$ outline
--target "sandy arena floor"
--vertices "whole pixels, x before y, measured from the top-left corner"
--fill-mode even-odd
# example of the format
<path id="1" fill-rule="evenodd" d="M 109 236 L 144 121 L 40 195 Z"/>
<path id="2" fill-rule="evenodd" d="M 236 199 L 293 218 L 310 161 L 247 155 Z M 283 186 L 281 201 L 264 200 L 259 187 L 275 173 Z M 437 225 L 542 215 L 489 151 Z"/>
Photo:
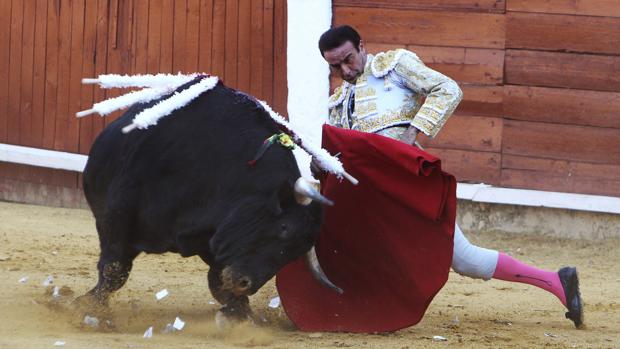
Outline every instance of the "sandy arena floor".
<path id="1" fill-rule="evenodd" d="M 213 303 L 207 287 L 206 274 L 208 268 L 197 258 L 184 259 L 177 255 L 142 255 L 138 257 L 128 283 L 110 302 L 117 329 L 111 332 L 96 331 L 79 324 L 82 319 L 68 310 L 67 302 L 90 289 L 96 282 L 96 264 L 98 253 L 98 242 L 93 220 L 89 211 L 0 203 L 0 348 L 53 348 L 56 341 L 65 341 L 64 348 L 236 348 L 253 347 L 286 348 L 427 348 L 442 347 L 479 348 L 620 348 L 620 241 L 591 242 L 563 240 L 534 236 L 508 236 L 490 232 L 476 236 L 468 235 L 473 242 L 493 248 L 501 248 L 525 261 L 554 270 L 568 263 L 577 265 L 580 272 L 582 293 L 585 303 L 587 330 L 576 330 L 570 321 L 564 319 L 564 309 L 553 296 L 527 285 L 495 281 L 472 280 L 452 273 L 449 281 L 431 305 L 423 321 L 417 326 L 393 333 L 364 335 L 298 332 L 291 324 L 282 310 L 268 308 L 269 300 L 276 295 L 273 281 L 252 298 L 253 309 L 264 316 L 266 323 L 260 327 L 241 325 L 227 332 L 218 331 L 214 324 L 214 315 L 219 307 Z M 62 294 L 67 294 L 54 306 L 50 292 L 41 284 L 49 274 L 54 277 L 53 285 L 64 286 Z M 161 330 L 178 316 L 187 323 L 181 332 L 165 334 Z M 171 295 L 158 302 L 153 295 L 165 287 Z M 145 340 L 142 335 L 149 326 L 154 326 L 153 338 Z M 432 339 L 437 335 L 447 338 L 443 343 Z M 29 278 L 25 283 L 18 282 L 23 277 Z"/>

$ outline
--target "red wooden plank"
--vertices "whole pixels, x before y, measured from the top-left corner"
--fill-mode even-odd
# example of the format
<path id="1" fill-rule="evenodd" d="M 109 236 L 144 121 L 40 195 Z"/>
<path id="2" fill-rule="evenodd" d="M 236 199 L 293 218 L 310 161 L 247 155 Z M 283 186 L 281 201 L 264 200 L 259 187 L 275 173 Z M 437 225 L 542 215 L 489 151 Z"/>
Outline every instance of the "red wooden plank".
<path id="1" fill-rule="evenodd" d="M 116 2 L 117 11 L 114 15 L 114 12 L 111 20 L 119 21 L 119 14 L 121 19 L 119 33 L 116 34 L 118 42 L 118 36 L 121 36 L 121 43 L 124 53 L 125 59 L 130 61 L 132 61 L 131 52 L 131 48 L 133 45 L 135 36 L 134 29 L 135 15 L 134 8 L 135 10 L 134 0 L 126 0 L 119 4 L 118 5 L 118 0 L 111 0 Z M 118 44 L 111 48 L 116 49 Z M 118 12 L 122 10 L 122 14 Z"/>
<path id="2" fill-rule="evenodd" d="M 287 32 L 287 4 L 285 0 L 275 0 L 274 5 L 274 96 L 273 109 L 285 117 L 287 117 L 287 104 L 288 88 L 286 71 L 287 67 L 287 56 L 286 52 Z"/>
<path id="3" fill-rule="evenodd" d="M 349 24 L 356 28 L 364 40 L 369 42 L 396 43 L 402 45 L 419 45 L 493 48 L 500 49 L 504 47 L 505 31 L 505 16 L 500 14 L 405 10 L 349 7 L 334 7 L 334 24 Z"/>
<path id="4" fill-rule="evenodd" d="M 199 35 L 200 39 L 199 48 L 199 67 L 198 71 L 208 73 L 212 73 L 212 65 L 211 58 L 213 47 L 213 39 L 212 35 L 213 27 L 212 28 L 213 20 L 213 0 L 201 0 L 200 5 L 200 14 Z"/>
<path id="5" fill-rule="evenodd" d="M 113 50 L 118 48 L 118 30 L 120 5 L 119 2 L 121 0 L 110 0 L 109 4 L 110 12 L 110 23 L 109 21 L 110 27 L 110 46 Z M 134 8 L 132 5 L 132 12 Z M 149 0 L 145 0 L 146 3 Z"/>
<path id="6" fill-rule="evenodd" d="M 109 23 L 108 10 L 108 0 L 98 0 L 97 5 L 96 45 L 95 68 L 94 76 L 96 76 L 107 73 L 108 47 L 108 27 Z M 105 119 L 98 116 L 91 117 L 93 125 L 93 137 L 90 141 L 91 145 L 95 138 L 101 131 L 105 125 Z M 98 102 L 105 99 L 105 90 L 98 88 L 94 88 L 94 102 Z"/>
<path id="7" fill-rule="evenodd" d="M 503 86 L 480 86 L 461 84 L 460 86 L 463 92 L 463 99 L 457 108 L 456 113 L 463 115 L 498 116 L 503 116 Z"/>
<path id="8" fill-rule="evenodd" d="M 519 120 L 546 122 L 562 124 L 567 124 L 616 128 L 620 128 L 620 92 L 606 92 L 522 86 L 506 85 L 504 89 L 504 110 L 506 117 Z"/>
<path id="9" fill-rule="evenodd" d="M 7 124 L 8 120 L 8 106 L 9 84 L 10 41 L 11 31 L 11 9 L 12 1 L 0 1 L 0 142 L 6 142 L 8 130 Z"/>
<path id="10" fill-rule="evenodd" d="M 79 141 L 79 120 L 74 116 L 80 109 L 81 85 L 83 62 L 84 28 L 85 0 L 74 0 L 72 8 L 71 40 L 70 67 L 69 90 L 69 107 L 67 117 L 67 132 L 64 141 L 63 149 L 70 152 L 77 152 Z"/>
<path id="11" fill-rule="evenodd" d="M 131 50 L 134 42 L 134 35 L 133 33 L 134 29 L 133 22 L 135 22 L 136 12 L 131 9 L 135 9 L 134 2 L 138 2 L 142 0 L 124 0 L 119 3 L 119 11 L 117 20 L 118 22 L 117 45 L 120 55 L 120 59 L 125 71 L 132 73 L 130 69 L 132 60 Z M 147 43 L 148 41 L 148 32 L 147 34 Z"/>
<path id="12" fill-rule="evenodd" d="M 89 6 L 88 3 L 84 10 L 84 26 L 82 56 L 82 77 L 91 77 L 95 76 L 95 61 L 97 38 L 97 6 Z M 99 116 L 92 116 L 78 119 L 79 125 L 79 130 L 78 153 L 87 154 L 93 139 L 93 120 Z M 82 85 L 80 98 L 79 109 L 83 110 L 91 108 L 93 103 L 94 89 L 99 88 L 92 85 Z"/>
<path id="13" fill-rule="evenodd" d="M 368 54 L 372 54 L 375 55 L 380 52 L 385 52 L 401 48 L 407 48 L 406 45 L 401 45 L 397 43 L 384 43 L 370 42 L 366 40 L 364 40 L 365 49 Z M 415 46 L 411 45 L 410 46 L 412 51 L 414 51 L 413 47 Z"/>
<path id="14" fill-rule="evenodd" d="M 250 50 L 251 54 L 250 61 L 251 67 L 250 94 L 264 100 L 263 93 L 263 86 L 262 67 L 264 63 L 263 52 L 263 33 L 264 29 L 263 24 L 263 0 L 252 0 L 251 17 L 251 39 Z"/>
<path id="15" fill-rule="evenodd" d="M 538 0 L 534 1 L 528 0 L 509 0 L 507 6 L 507 10 L 512 11 L 534 12 L 545 13 L 570 14 L 592 16 L 601 16 L 620 17 L 620 7 L 617 0 Z"/>
<path id="16" fill-rule="evenodd" d="M 54 142 L 54 149 L 59 150 L 65 150 L 65 142 L 68 137 L 69 99 L 71 60 L 71 43 L 72 21 L 72 8 L 73 2 L 69 3 L 64 3 L 59 7 L 60 11 L 58 42 L 58 78 L 57 99 L 56 128 Z"/>
<path id="17" fill-rule="evenodd" d="M 430 139 L 424 136 L 420 137 L 421 144 L 425 147 L 440 148 L 497 152 L 501 152 L 501 144 L 503 120 L 499 118 L 472 116 L 465 117 L 456 115 L 451 117 L 434 139 Z"/>
<path id="18" fill-rule="evenodd" d="M 156 74 L 160 72 L 161 46 L 162 20 L 162 7 L 163 5 L 162 0 L 150 0 L 148 15 L 147 50 L 147 64 L 146 71 L 151 74 Z"/>
<path id="19" fill-rule="evenodd" d="M 59 45 L 58 41 L 59 35 L 59 26 L 60 12 L 59 3 L 55 2 L 48 3 L 47 18 L 46 51 L 46 56 L 45 63 L 46 67 L 45 82 L 45 113 L 43 135 L 43 147 L 51 150 L 54 146 L 57 109 L 58 75 L 58 52 Z"/>
<path id="20" fill-rule="evenodd" d="M 7 142 L 13 144 L 19 144 L 20 107 L 21 89 L 17 87 L 20 86 L 21 76 L 22 42 L 22 31 L 24 19 L 24 3 L 19 0 L 13 0 L 11 11 L 10 48 L 9 77 L 9 81 L 8 102 L 8 110 L 7 114 L 8 118 L 7 127 Z"/>
<path id="21" fill-rule="evenodd" d="M 161 32 L 160 66 L 160 73 L 173 73 L 173 49 L 174 19 L 174 0 L 163 0 L 162 7 Z"/>
<path id="22" fill-rule="evenodd" d="M 186 47 L 185 45 L 186 51 L 185 66 L 184 70 L 189 73 L 198 71 L 199 49 L 200 35 L 199 37 L 200 21 L 200 0 L 187 0 Z"/>
<path id="23" fill-rule="evenodd" d="M 174 36 L 172 63 L 172 71 L 177 72 L 181 72 L 185 70 L 185 46 L 186 44 L 185 35 L 187 27 L 187 0 L 174 0 L 174 31 L 173 38 Z"/>
<path id="24" fill-rule="evenodd" d="M 32 88 L 33 84 L 34 56 L 34 38 L 35 22 L 31 20 L 35 17 L 36 2 L 27 0 L 24 4 L 24 20 L 22 28 L 22 54 L 20 66 L 14 68 L 21 69 L 20 84 L 14 87 L 21 89 L 19 105 L 19 131 L 19 144 L 27 146 L 32 146 L 31 123 L 32 113 L 33 93 Z"/>
<path id="25" fill-rule="evenodd" d="M 106 73 L 124 74 L 135 73 L 135 55 L 138 52 L 133 52 L 130 45 L 137 46 L 137 41 L 138 31 L 136 27 L 138 14 L 138 4 L 144 1 L 139 1 L 133 2 L 132 0 L 119 2 L 119 0 L 109 0 L 110 7 L 108 24 Z M 106 91 L 106 98 L 112 98 L 120 95 L 122 91 L 119 89 L 110 89 Z M 105 125 L 108 125 L 116 119 L 122 113 L 116 112 L 105 117 Z M 130 17 L 135 19 L 129 23 Z M 127 32 L 131 30 L 131 35 Z"/>
<path id="26" fill-rule="evenodd" d="M 500 50 L 465 48 L 442 47 L 430 46 L 407 46 L 408 49 L 416 53 L 423 61 L 429 67 L 440 72 L 461 83 L 484 84 L 490 85 L 501 84 L 503 81 L 504 50 Z"/>
<path id="27" fill-rule="evenodd" d="M 127 0 L 119 2 L 118 28 L 117 43 L 118 56 L 120 65 L 117 72 L 123 73 L 134 74 L 130 69 L 132 60 L 131 54 L 131 50 L 133 42 L 133 28 L 132 24 L 135 14 L 132 10 L 134 0 Z M 123 111 L 118 111 L 106 117 L 106 122 L 115 120 L 122 115 Z M 128 92 L 126 90 L 116 89 L 118 94 L 124 93 Z"/>
<path id="28" fill-rule="evenodd" d="M 502 144 L 502 153 L 507 154 L 545 158 L 607 164 L 620 164 L 620 129 L 612 129 L 584 126 L 563 125 L 555 124 L 522 121 L 504 120 L 504 124 Z"/>
<path id="29" fill-rule="evenodd" d="M 468 182 L 492 184 L 499 185 L 500 177 L 501 154 L 490 152 L 482 152 L 462 150 L 447 149 L 431 148 L 427 148 L 426 151 L 440 158 L 442 162 L 442 169 L 456 177 L 457 181 L 462 182 Z"/>
<path id="30" fill-rule="evenodd" d="M 250 88 L 250 74 L 251 70 L 250 61 L 251 21 L 251 0 L 240 0 L 239 4 L 238 39 L 237 80 L 237 88 L 242 91 L 249 92 Z"/>
<path id="31" fill-rule="evenodd" d="M 586 194 L 610 196 L 620 196 L 620 180 L 616 179 L 605 179 L 590 177 L 575 176 L 567 179 L 562 176 L 553 176 L 543 171 L 535 172 L 520 170 L 502 170 L 501 181 L 501 186 L 503 187 L 550 191 Z"/>
<path id="32" fill-rule="evenodd" d="M 45 114 L 44 101 L 45 101 L 46 55 L 47 12 L 48 4 L 47 0 L 36 0 L 35 30 L 34 51 L 33 90 L 33 100 L 31 122 L 31 145 L 38 148 L 42 147 L 43 143 L 44 122 Z"/>
<path id="33" fill-rule="evenodd" d="M 134 25 L 135 35 L 135 40 L 132 46 L 133 59 L 132 72 L 136 74 L 143 74 L 148 72 L 148 42 L 149 32 L 148 32 L 150 0 L 141 0 L 134 3 L 135 9 Z"/>
<path id="34" fill-rule="evenodd" d="M 560 51 L 590 53 L 611 54 L 620 55 L 620 17 L 615 18 L 575 16 L 571 15 L 555 15 L 531 13 L 517 13 L 511 12 L 507 14 L 506 33 L 506 48 L 512 48 L 553 51 Z"/>
<path id="35" fill-rule="evenodd" d="M 333 6 L 369 7 L 403 9 L 419 9 L 426 10 L 430 9 L 441 10 L 468 11 L 501 13 L 505 12 L 506 4 L 506 0 L 418 0 L 414 1 L 394 0 L 333 0 Z"/>
<path id="36" fill-rule="evenodd" d="M 273 24 L 274 17 L 273 12 L 274 4 L 273 0 L 264 0 L 263 7 L 263 25 L 264 29 L 263 34 L 263 55 L 264 60 L 262 68 L 263 84 L 263 97 L 269 104 L 273 104 L 273 76 L 274 72 L 273 55 L 274 31 L 274 22 Z"/>
<path id="37" fill-rule="evenodd" d="M 511 155 L 504 155 L 502 162 L 502 169 L 512 169 L 534 171 L 543 171 L 549 174 L 563 176 L 569 179 L 575 176 L 585 176 L 595 178 L 620 180 L 620 164 L 600 164 L 581 162 L 566 160 L 557 160 Z"/>
<path id="38" fill-rule="evenodd" d="M 238 55 L 237 51 L 238 37 L 239 4 L 237 0 L 227 0 L 226 5 L 225 32 L 225 55 L 224 74 L 227 84 L 232 87 L 237 88 L 237 65 Z M 254 67 L 254 69 L 259 69 L 259 67 Z"/>
<path id="39" fill-rule="evenodd" d="M 620 92 L 620 56 L 610 56 L 546 52 L 517 50 L 506 50 L 505 67 L 505 84 L 570 88 L 607 91 L 615 91 Z"/>
<path id="40" fill-rule="evenodd" d="M 213 11 L 212 43 L 211 62 L 211 66 L 212 74 L 218 76 L 226 82 L 224 60 L 225 62 L 225 23 L 226 9 L 224 0 L 214 0 Z"/>
<path id="41" fill-rule="evenodd" d="M 366 47 L 369 53 L 383 52 L 399 48 L 405 48 L 415 53 L 427 66 L 444 74 L 462 84 L 475 84 L 490 85 L 501 84 L 503 80 L 503 72 L 504 50 L 467 48 L 463 47 L 424 46 L 414 45 L 408 45 L 371 43 L 367 42 Z"/>
<path id="42" fill-rule="evenodd" d="M 505 154 L 502 158 L 501 186 L 553 191 L 616 196 L 620 195 L 620 165 L 596 164 L 571 161 L 545 159 L 510 155 Z"/>

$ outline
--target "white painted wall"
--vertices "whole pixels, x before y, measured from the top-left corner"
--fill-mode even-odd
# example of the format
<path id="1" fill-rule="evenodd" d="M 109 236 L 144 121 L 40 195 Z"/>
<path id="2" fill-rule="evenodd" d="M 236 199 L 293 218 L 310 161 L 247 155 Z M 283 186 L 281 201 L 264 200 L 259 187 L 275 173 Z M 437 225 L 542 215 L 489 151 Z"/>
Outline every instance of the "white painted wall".
<path id="1" fill-rule="evenodd" d="M 321 140 L 321 127 L 327 120 L 328 110 L 327 105 L 329 90 L 329 66 L 323 59 L 318 48 L 318 41 L 321 34 L 330 28 L 332 16 L 332 5 L 330 0 L 288 0 L 287 5 L 288 12 L 287 55 L 287 79 L 289 92 L 287 109 L 290 122 L 294 129 L 302 131 L 304 138 L 320 146 Z M 310 178 L 309 164 L 310 158 L 303 151 L 297 150 L 295 153 L 303 175 Z"/>
<path id="2" fill-rule="evenodd" d="M 81 172 L 83 171 L 88 157 L 84 155 L 57 151 L 4 144 L 0 144 L 0 161 L 43 167 Z"/>

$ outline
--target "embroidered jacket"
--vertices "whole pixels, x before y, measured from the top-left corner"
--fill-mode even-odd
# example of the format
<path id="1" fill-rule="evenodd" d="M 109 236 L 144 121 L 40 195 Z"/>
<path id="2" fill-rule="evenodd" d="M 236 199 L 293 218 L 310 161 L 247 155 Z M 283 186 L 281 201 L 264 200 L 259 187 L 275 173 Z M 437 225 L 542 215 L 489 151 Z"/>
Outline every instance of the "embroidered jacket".
<path id="1" fill-rule="evenodd" d="M 423 63 L 414 53 L 403 49 L 399 49 L 375 55 L 368 55 L 364 71 L 354 85 L 345 81 L 341 87 L 337 88 L 329 100 L 329 124 L 339 127 L 374 133 L 390 127 L 412 125 L 430 137 L 435 136 L 450 116 L 462 98 L 462 91 L 454 81 L 446 76 L 427 67 Z M 350 113 L 351 102 L 354 102 L 354 112 Z"/>

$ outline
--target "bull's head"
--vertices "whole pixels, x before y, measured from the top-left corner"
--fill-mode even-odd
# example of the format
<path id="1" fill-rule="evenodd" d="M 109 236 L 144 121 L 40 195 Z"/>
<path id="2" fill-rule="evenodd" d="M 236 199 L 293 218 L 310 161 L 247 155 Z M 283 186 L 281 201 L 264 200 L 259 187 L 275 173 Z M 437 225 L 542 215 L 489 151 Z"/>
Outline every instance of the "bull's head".
<path id="1" fill-rule="evenodd" d="M 236 201 L 224 219 L 218 225 L 216 233 L 210 241 L 210 248 L 216 265 L 223 270 L 221 275 L 222 287 L 238 295 L 249 295 L 254 293 L 278 272 L 284 266 L 305 254 L 309 256 L 309 265 L 315 276 L 326 285 L 330 285 L 337 289 L 323 274 L 316 258 L 313 247 L 320 229 L 322 213 L 321 203 L 332 204 L 329 200 L 323 197 L 310 185 L 299 179 L 296 183 L 284 182 L 276 192 L 269 195 L 258 194 L 244 197 Z"/>

